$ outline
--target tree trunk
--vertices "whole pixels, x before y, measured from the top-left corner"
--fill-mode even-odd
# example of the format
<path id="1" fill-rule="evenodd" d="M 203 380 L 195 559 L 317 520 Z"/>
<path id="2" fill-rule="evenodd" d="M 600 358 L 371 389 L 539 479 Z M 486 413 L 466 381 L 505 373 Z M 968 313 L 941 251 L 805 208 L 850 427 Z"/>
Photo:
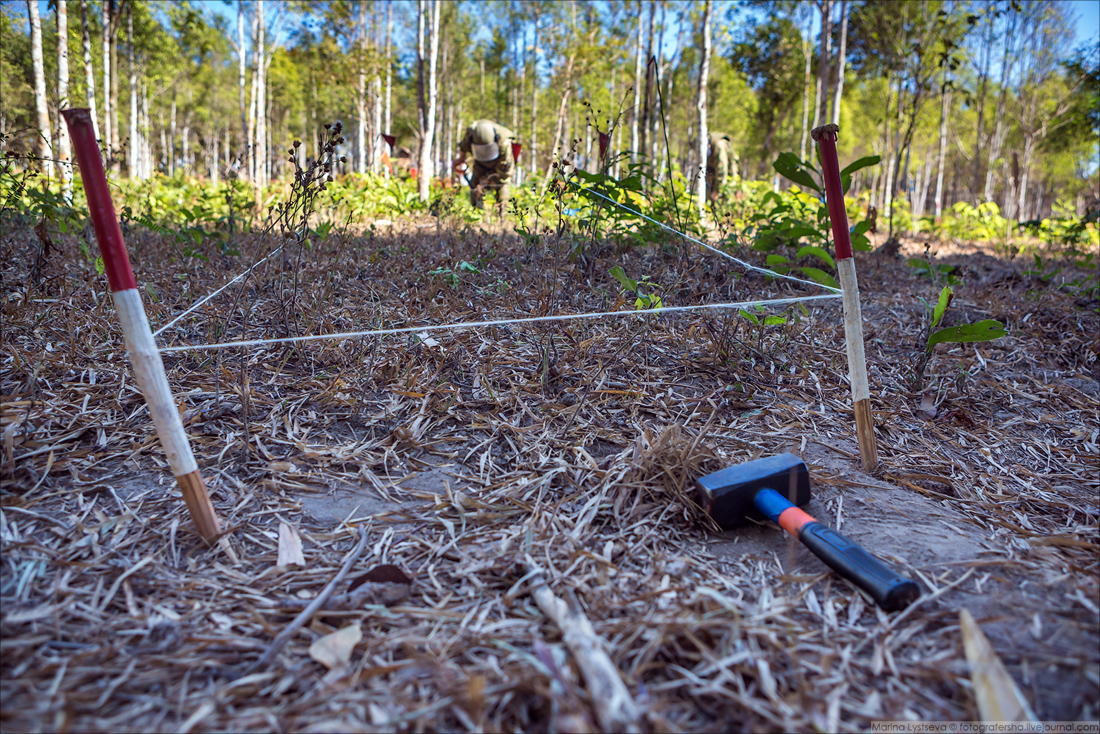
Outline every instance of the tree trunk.
<path id="1" fill-rule="evenodd" d="M 118 67 L 118 24 L 121 19 L 122 7 L 116 3 L 116 0 L 111 0 L 111 24 L 109 37 L 110 43 L 110 92 L 111 104 L 110 108 L 113 142 L 115 150 L 111 157 L 113 170 L 117 173 L 121 165 L 121 160 L 117 155 L 123 144 L 119 122 L 120 105 L 119 100 L 119 85 L 120 75 Z"/>
<path id="2" fill-rule="evenodd" d="M 113 150 L 115 146 L 114 131 L 111 124 L 112 117 L 111 110 L 111 102 L 110 25 L 110 13 L 108 0 L 101 0 L 102 10 L 102 26 L 101 30 L 104 101 L 104 110 L 103 115 L 104 123 L 102 127 L 103 135 L 103 142 L 106 147 L 106 155 L 108 163 L 113 156 Z"/>
<path id="3" fill-rule="evenodd" d="M 140 142 L 138 132 L 138 104 L 136 63 L 133 38 L 133 6 L 131 3 L 127 17 L 127 35 L 129 102 L 130 109 L 129 120 L 129 139 L 127 165 L 129 178 L 140 178 L 138 169 L 140 152 Z"/>
<path id="4" fill-rule="evenodd" d="M 633 90 L 633 105 L 631 115 L 631 163 L 637 163 L 639 150 L 639 114 L 641 107 L 641 98 L 643 55 L 644 21 L 644 11 L 643 0 L 638 0 L 638 28 L 636 46 L 635 79 Z"/>
<path id="5" fill-rule="evenodd" d="M 537 156 L 537 125 L 538 103 L 538 71 L 539 41 L 539 17 L 538 4 L 536 3 L 533 17 L 534 29 L 532 88 L 531 133 L 531 140 L 529 157 L 531 174 L 533 178 L 537 176 L 538 169 Z"/>
<path id="6" fill-rule="evenodd" d="M 82 41 L 85 76 L 86 97 L 95 136 L 101 147 L 103 142 L 97 116 L 95 92 L 94 70 L 92 61 L 91 42 L 87 17 L 87 0 L 81 0 Z"/>
<path id="7" fill-rule="evenodd" d="M 357 111 L 357 144 L 358 148 L 357 165 L 357 172 L 364 175 L 367 171 L 367 139 L 366 122 L 367 110 L 366 57 L 367 48 L 366 39 L 366 3 L 360 0 L 359 5 L 359 45 L 358 68 Z"/>
<path id="8" fill-rule="evenodd" d="M 27 0 L 31 30 L 31 50 L 34 79 L 34 93 L 36 114 L 37 138 L 36 145 L 40 168 L 47 176 L 52 176 L 53 170 L 51 136 L 44 70 L 41 24 L 37 0 Z"/>
<path id="9" fill-rule="evenodd" d="M 994 131 L 991 139 L 983 195 L 984 201 L 990 201 L 993 197 L 994 178 L 996 161 L 1000 158 L 1007 131 L 1005 123 L 1005 116 L 1008 88 L 1008 79 L 1015 62 L 1014 44 L 1017 17 L 1014 11 L 1009 10 L 1009 19 L 1005 34 L 1004 45 L 1004 53 L 1001 65 L 1001 78 L 1000 85 L 1001 89 L 995 114 Z"/>
<path id="10" fill-rule="evenodd" d="M 808 14 L 806 31 L 802 41 L 802 47 L 804 58 L 804 79 L 803 102 L 802 130 L 800 144 L 800 156 L 801 160 L 807 160 L 807 145 L 809 129 L 809 104 L 811 81 L 811 71 L 812 49 L 810 42 L 810 38 L 812 31 L 812 9 Z"/>
<path id="11" fill-rule="evenodd" d="M 705 1 L 701 32 L 702 38 L 701 58 L 698 85 L 697 107 L 699 128 L 698 133 L 699 168 L 697 186 L 697 203 L 700 219 L 705 221 L 706 213 L 705 208 L 707 195 L 705 170 L 706 166 L 708 141 L 707 118 L 707 88 L 711 48 L 711 24 L 712 0 Z"/>
<path id="12" fill-rule="evenodd" d="M 839 125 L 840 121 L 841 107 L 844 83 L 844 77 L 846 61 L 846 44 L 848 25 L 848 17 L 849 5 L 848 0 L 842 0 L 841 7 L 841 24 L 838 54 L 836 87 L 833 105 L 832 121 Z"/>
<path id="13" fill-rule="evenodd" d="M 71 145 L 67 127 L 61 118 L 60 111 L 67 109 L 71 106 L 68 89 L 69 81 L 67 0 L 57 0 L 58 66 L 58 94 L 59 106 L 57 140 L 58 138 L 58 154 L 62 186 L 62 196 L 64 201 L 71 206 L 72 200 L 73 172 L 71 161 Z"/>
<path id="14" fill-rule="evenodd" d="M 149 100 L 146 80 L 144 74 L 140 85 L 141 107 L 139 126 L 141 141 L 141 156 L 140 167 L 142 179 L 149 179 L 152 174 L 152 148 L 149 131 Z"/>
<path id="15" fill-rule="evenodd" d="M 393 28 L 392 5 L 392 0 L 387 3 L 387 24 L 385 48 L 385 65 L 386 63 L 384 126 L 385 131 L 389 133 L 392 126 L 392 108 L 391 104 L 392 90 L 392 72 L 391 43 Z"/>
<path id="16" fill-rule="evenodd" d="M 945 68 L 941 99 L 941 116 L 939 128 L 939 137 L 936 187 L 935 192 L 935 219 L 938 223 L 942 217 L 943 201 L 943 185 L 947 132 L 947 115 L 951 102 L 951 92 L 950 83 L 946 78 L 946 70 Z"/>
<path id="17" fill-rule="evenodd" d="M 430 185 L 434 172 L 432 152 L 435 131 L 437 94 L 437 81 L 436 72 L 439 40 L 440 12 L 439 0 L 418 0 L 418 36 L 417 59 L 418 74 L 420 146 L 418 180 L 418 188 L 421 201 L 427 202 L 430 197 Z M 428 34 L 428 48 L 425 49 L 425 29 Z"/>
<path id="18" fill-rule="evenodd" d="M 237 31 L 238 40 L 237 44 L 238 58 L 238 81 L 241 135 L 241 144 L 239 154 L 239 169 L 241 177 L 249 179 L 250 143 L 251 138 L 249 126 L 245 92 L 247 63 L 244 28 L 244 0 L 238 0 Z"/>
<path id="19" fill-rule="evenodd" d="M 651 128 L 656 100 L 654 87 L 657 69 L 654 60 L 653 46 L 654 46 L 656 0 L 649 0 L 650 7 L 647 38 L 645 85 L 643 101 L 640 136 L 640 156 L 644 156 L 647 162 L 647 168 L 652 175 L 652 139 Z"/>
<path id="20" fill-rule="evenodd" d="M 259 37 L 258 14 L 253 12 L 252 25 L 252 40 L 253 58 L 248 118 L 247 142 L 249 155 L 248 166 L 248 177 L 257 186 L 258 178 L 257 153 L 255 144 L 256 138 L 257 118 L 259 59 L 257 52 L 259 48 Z"/>
<path id="21" fill-rule="evenodd" d="M 978 112 L 976 130 L 976 141 L 973 172 L 970 186 L 973 197 L 976 199 L 982 171 L 982 158 L 981 154 L 983 146 L 986 142 L 986 137 L 984 129 L 984 119 L 986 95 L 991 61 L 995 26 L 995 17 L 987 13 L 988 29 L 988 34 L 981 50 L 981 83 L 978 98 Z"/>
<path id="22" fill-rule="evenodd" d="M 268 185 L 268 154 L 269 150 L 266 87 L 266 73 L 269 55 L 266 49 L 266 31 L 263 11 L 264 3 L 259 1 L 256 5 L 256 13 L 258 17 L 259 33 L 259 41 L 256 51 L 256 63 L 258 71 L 257 96 L 257 128 L 256 135 L 257 169 L 257 191 Z"/>
<path id="23" fill-rule="evenodd" d="M 175 91 L 173 91 L 170 110 L 168 145 L 166 149 L 168 160 L 168 176 L 173 177 L 176 171 L 176 163 L 175 148 L 177 125 L 177 103 Z"/>
<path id="24" fill-rule="evenodd" d="M 820 44 L 820 54 L 817 73 L 817 87 L 815 93 L 815 106 L 813 127 L 817 128 L 826 115 L 829 100 L 828 87 L 830 63 L 831 35 L 831 0 L 820 0 L 818 5 L 821 15 Z"/>
<path id="25" fill-rule="evenodd" d="M 370 170 L 377 175 L 381 169 L 381 158 L 383 141 L 381 137 L 383 118 L 382 77 L 381 61 L 378 57 L 377 51 L 378 47 L 378 36 L 381 32 L 378 21 L 377 4 L 374 11 L 375 41 L 375 61 L 373 85 L 373 127 L 370 144 L 372 152 Z"/>

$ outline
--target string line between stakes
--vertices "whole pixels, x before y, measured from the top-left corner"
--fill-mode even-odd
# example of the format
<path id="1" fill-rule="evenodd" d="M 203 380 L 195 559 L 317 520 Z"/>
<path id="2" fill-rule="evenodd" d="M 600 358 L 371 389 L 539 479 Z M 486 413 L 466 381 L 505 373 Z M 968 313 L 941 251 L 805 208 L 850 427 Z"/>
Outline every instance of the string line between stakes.
<path id="1" fill-rule="evenodd" d="M 381 336 L 406 333 L 500 326 L 515 324 L 659 314 L 705 309 L 729 309 L 768 305 L 779 305 L 800 302 L 840 298 L 841 294 L 834 293 L 824 295 L 791 297 L 779 299 L 744 301 L 713 304 L 700 304 L 628 311 L 593 312 L 454 323 L 391 328 L 306 336 L 247 340 L 197 345 L 182 345 L 160 348 L 160 353 L 209 350 L 270 344 L 282 344 L 373 336 Z"/>
<path id="2" fill-rule="evenodd" d="M 227 288 L 245 277 L 257 267 L 282 250 L 284 245 L 280 244 L 263 258 L 252 265 L 248 269 L 208 295 L 204 297 L 153 333 L 154 338 L 170 328 L 182 319 L 199 308 L 204 304 L 215 297 Z"/>
<path id="3" fill-rule="evenodd" d="M 748 269 L 762 273 L 772 277 L 789 280 L 824 289 L 837 294 L 841 293 L 840 289 L 820 283 L 777 272 L 769 269 L 753 265 L 709 244 L 680 231 L 610 198 L 597 190 L 584 188 L 573 181 L 568 181 L 579 190 L 593 194 L 609 202 L 622 209 L 685 239 L 690 241 L 731 260 Z"/>

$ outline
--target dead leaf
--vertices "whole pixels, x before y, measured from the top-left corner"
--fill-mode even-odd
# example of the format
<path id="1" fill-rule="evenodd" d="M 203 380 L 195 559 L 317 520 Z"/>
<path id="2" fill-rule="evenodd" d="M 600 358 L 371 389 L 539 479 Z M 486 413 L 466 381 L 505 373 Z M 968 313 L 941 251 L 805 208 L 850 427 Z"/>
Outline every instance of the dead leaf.
<path id="1" fill-rule="evenodd" d="M 934 395 L 928 394 L 922 395 L 922 398 L 918 410 L 918 415 L 932 421 L 937 416 L 937 410 Z"/>
<path id="2" fill-rule="evenodd" d="M 969 611 L 964 608 L 960 612 L 960 623 L 971 680 L 981 719 L 985 721 L 1012 722 L 1036 722 L 1037 718 L 1030 708 L 1026 700 Z"/>
<path id="3" fill-rule="evenodd" d="M 300 565 L 305 567 L 305 561 L 300 537 L 295 529 L 284 521 L 280 521 L 278 544 L 278 566 Z"/>
<path id="4" fill-rule="evenodd" d="M 356 588 L 365 583 L 389 583 L 410 585 L 413 581 L 398 567 L 391 564 L 381 564 L 352 580 L 349 585 L 348 592 L 354 591 Z"/>
<path id="5" fill-rule="evenodd" d="M 349 663 L 352 651 L 362 638 L 361 626 L 357 623 L 343 628 L 320 638 L 312 643 L 309 649 L 310 657 L 331 670 L 345 666 Z"/>

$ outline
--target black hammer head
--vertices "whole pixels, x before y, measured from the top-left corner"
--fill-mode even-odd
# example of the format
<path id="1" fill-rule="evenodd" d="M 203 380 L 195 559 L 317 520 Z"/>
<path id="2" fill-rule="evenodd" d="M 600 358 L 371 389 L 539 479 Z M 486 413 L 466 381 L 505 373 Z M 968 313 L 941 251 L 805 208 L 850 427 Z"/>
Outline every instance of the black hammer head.
<path id="1" fill-rule="evenodd" d="M 721 528 L 728 529 L 746 524 L 750 518 L 762 521 L 766 519 L 754 506 L 753 498 L 758 491 L 769 487 L 801 507 L 810 501 L 811 495 L 809 474 L 805 463 L 798 457 L 792 454 L 781 454 L 755 460 L 707 475 L 697 480 L 697 486 L 700 504 L 714 519 Z"/>

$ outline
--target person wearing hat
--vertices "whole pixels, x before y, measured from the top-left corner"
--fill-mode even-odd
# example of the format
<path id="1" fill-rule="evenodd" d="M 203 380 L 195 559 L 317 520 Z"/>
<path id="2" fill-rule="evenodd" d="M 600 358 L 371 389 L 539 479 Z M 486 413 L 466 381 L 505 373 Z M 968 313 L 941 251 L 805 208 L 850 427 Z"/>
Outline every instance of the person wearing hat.
<path id="1" fill-rule="evenodd" d="M 725 185 L 729 175 L 731 156 L 736 166 L 736 156 L 732 154 L 732 144 L 728 134 L 719 132 L 712 132 L 708 136 L 709 140 L 706 170 L 706 185 L 708 199 L 712 201 L 717 198 L 720 188 Z"/>
<path id="2" fill-rule="evenodd" d="M 453 162 L 453 167 L 457 169 L 465 162 L 466 156 L 472 154 L 474 159 L 472 175 L 469 182 L 471 188 L 470 197 L 472 206 L 483 209 L 483 193 L 487 189 L 496 191 L 498 205 L 502 213 L 510 197 L 510 184 L 514 162 L 512 145 L 515 135 L 508 129 L 490 120 L 483 119 L 476 121 L 469 126 L 459 146 L 460 153 Z"/>

